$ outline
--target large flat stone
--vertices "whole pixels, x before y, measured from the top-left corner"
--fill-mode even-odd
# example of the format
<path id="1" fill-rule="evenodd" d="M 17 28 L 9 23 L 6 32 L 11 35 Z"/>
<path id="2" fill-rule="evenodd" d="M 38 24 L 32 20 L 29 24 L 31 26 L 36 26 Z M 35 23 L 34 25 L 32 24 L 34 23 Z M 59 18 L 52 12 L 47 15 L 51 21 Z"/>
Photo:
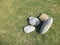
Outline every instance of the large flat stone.
<path id="1" fill-rule="evenodd" d="M 40 34 L 43 34 L 47 32 L 51 26 L 53 22 L 53 18 L 49 18 L 48 20 L 44 21 L 44 22 L 40 30 Z"/>

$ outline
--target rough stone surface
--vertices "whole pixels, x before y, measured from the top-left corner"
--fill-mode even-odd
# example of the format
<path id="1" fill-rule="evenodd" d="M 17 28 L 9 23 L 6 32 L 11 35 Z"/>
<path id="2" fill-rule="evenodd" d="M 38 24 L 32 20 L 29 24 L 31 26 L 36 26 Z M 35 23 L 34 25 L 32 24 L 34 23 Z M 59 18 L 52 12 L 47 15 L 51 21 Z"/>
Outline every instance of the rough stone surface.
<path id="1" fill-rule="evenodd" d="M 24 26 L 24 31 L 25 33 L 29 33 L 35 30 L 35 27 L 30 25 L 25 27 Z"/>
<path id="2" fill-rule="evenodd" d="M 41 35 L 42 34 L 46 33 L 51 26 L 53 22 L 53 18 L 49 18 L 48 20 L 44 21 L 44 22 L 40 30 Z"/>
<path id="3" fill-rule="evenodd" d="M 36 25 L 36 26 L 40 24 L 40 20 L 37 18 L 33 17 L 29 17 L 29 23 L 32 25 Z"/>
<path id="4" fill-rule="evenodd" d="M 39 19 L 43 21 L 47 20 L 49 18 L 47 14 L 41 14 L 43 15 L 39 16 Z"/>

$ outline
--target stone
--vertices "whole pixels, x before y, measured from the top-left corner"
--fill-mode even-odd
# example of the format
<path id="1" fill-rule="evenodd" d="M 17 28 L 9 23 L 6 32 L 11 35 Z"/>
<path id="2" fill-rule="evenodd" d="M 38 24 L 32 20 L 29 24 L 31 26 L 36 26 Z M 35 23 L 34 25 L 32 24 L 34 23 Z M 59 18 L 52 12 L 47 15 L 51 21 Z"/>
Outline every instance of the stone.
<path id="1" fill-rule="evenodd" d="M 26 33 L 30 33 L 35 30 L 35 27 L 30 25 L 24 27 L 24 32 Z"/>
<path id="2" fill-rule="evenodd" d="M 43 34 L 47 32 L 51 26 L 53 22 L 53 18 L 49 18 L 48 20 L 44 21 L 42 26 L 40 30 L 40 34 Z"/>
<path id="3" fill-rule="evenodd" d="M 29 24 L 34 25 L 36 26 L 40 24 L 40 20 L 37 18 L 33 17 L 29 17 Z"/>
<path id="4" fill-rule="evenodd" d="M 49 17 L 48 15 L 43 13 L 40 17 L 39 15 L 39 19 L 43 21 L 47 20 Z"/>

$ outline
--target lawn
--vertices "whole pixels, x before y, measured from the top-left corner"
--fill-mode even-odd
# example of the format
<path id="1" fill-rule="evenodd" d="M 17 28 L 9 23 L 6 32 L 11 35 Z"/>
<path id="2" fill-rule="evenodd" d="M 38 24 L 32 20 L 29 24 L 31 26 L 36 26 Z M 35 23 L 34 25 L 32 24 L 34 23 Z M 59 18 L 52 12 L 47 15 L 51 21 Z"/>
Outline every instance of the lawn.
<path id="1" fill-rule="evenodd" d="M 0 0 L 0 45 L 60 45 L 60 0 Z M 33 16 L 36 17 L 40 15 L 41 13 L 45 13 L 49 15 L 51 17 L 53 17 L 54 21 L 52 26 L 46 34 L 42 35 L 39 34 L 35 31 L 34 31 L 31 33 L 27 34 L 23 32 L 23 27 L 27 25 L 28 25 L 27 19 L 29 16 Z"/>

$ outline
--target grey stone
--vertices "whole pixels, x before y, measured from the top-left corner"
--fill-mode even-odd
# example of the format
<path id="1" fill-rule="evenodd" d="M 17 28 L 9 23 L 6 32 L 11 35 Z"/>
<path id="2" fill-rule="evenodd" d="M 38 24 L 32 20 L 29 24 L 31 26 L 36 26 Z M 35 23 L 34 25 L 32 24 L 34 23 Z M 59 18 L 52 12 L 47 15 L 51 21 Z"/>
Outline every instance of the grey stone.
<path id="1" fill-rule="evenodd" d="M 43 34 L 47 32 L 51 26 L 53 22 L 53 18 L 49 18 L 48 20 L 44 21 L 44 22 L 40 30 L 40 33 Z"/>
<path id="2" fill-rule="evenodd" d="M 24 27 L 24 32 L 26 33 L 30 33 L 35 30 L 35 27 L 30 25 Z"/>
<path id="3" fill-rule="evenodd" d="M 29 17 L 29 24 L 34 25 L 36 26 L 40 24 L 40 20 L 37 18 L 33 17 Z"/>

